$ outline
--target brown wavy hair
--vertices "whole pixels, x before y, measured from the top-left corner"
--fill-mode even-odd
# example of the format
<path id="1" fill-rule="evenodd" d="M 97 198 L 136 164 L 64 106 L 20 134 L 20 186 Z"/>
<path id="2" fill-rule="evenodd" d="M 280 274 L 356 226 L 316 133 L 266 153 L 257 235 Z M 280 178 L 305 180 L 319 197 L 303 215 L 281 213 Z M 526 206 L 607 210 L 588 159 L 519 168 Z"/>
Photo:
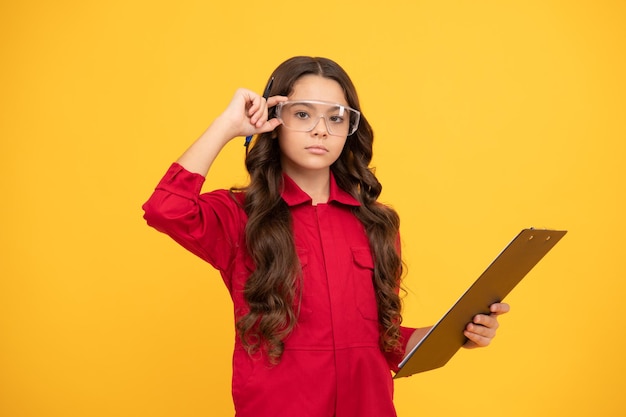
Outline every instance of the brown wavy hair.
<path id="1" fill-rule="evenodd" d="M 278 141 L 272 139 L 272 131 L 258 136 L 246 157 L 245 164 L 250 176 L 250 184 L 246 187 L 232 190 L 245 192 L 244 208 L 248 216 L 245 232 L 247 249 L 256 267 L 246 282 L 243 295 L 250 309 L 237 322 L 237 329 L 244 346 L 251 353 L 265 347 L 270 359 L 277 363 L 284 349 L 283 341 L 293 329 L 297 322 L 302 273 L 292 232 L 292 219 L 287 205 L 281 197 L 283 182 Z M 374 260 L 374 272 L 373 281 L 377 300 L 381 348 L 385 351 L 398 350 L 400 345 L 401 301 L 398 294 L 403 266 L 398 249 L 399 218 L 395 210 L 376 202 L 383 188 L 369 165 L 372 158 L 373 130 L 362 114 L 357 131 L 348 137 L 341 155 L 331 168 L 338 185 L 357 199 L 362 205 L 353 209 L 354 213 L 363 224 L 367 233 Z M 342 88 L 349 106 L 361 111 L 355 87 L 346 72 L 334 61 L 325 58 L 300 56 L 289 59 L 278 66 L 271 76 L 274 80 L 270 94 L 288 96 L 297 80 L 304 75 L 313 74 L 337 81 Z"/>

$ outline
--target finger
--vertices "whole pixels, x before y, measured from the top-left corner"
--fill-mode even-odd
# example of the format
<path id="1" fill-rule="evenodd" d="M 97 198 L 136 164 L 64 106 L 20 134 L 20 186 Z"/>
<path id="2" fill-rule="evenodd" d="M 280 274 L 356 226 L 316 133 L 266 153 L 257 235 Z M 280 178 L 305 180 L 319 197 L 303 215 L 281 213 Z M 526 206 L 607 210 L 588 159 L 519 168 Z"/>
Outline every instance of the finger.
<path id="1" fill-rule="evenodd" d="M 251 124 L 255 125 L 256 128 L 260 128 L 264 124 L 268 117 L 269 108 L 274 106 L 280 102 L 287 101 L 289 97 L 283 96 L 273 96 L 266 100 L 266 99 L 262 97 L 258 97 L 258 105 L 256 97 L 248 111 L 250 119 Z"/>
<path id="2" fill-rule="evenodd" d="M 484 347 L 488 346 L 491 342 L 493 338 L 480 335 L 476 333 L 465 330 L 464 335 L 468 339 L 469 343 L 466 343 L 466 347 Z"/>
<path id="3" fill-rule="evenodd" d="M 253 115 L 251 115 L 251 122 L 256 126 L 254 127 L 260 128 L 268 119 L 269 113 L 269 109 L 277 104 L 288 100 L 288 97 L 284 96 L 274 96 L 267 99 L 261 97 L 261 105 L 257 112 Z"/>
<path id="4" fill-rule="evenodd" d="M 499 326 L 498 322 L 492 318 L 488 316 L 482 316 L 478 322 L 472 322 L 467 324 L 465 331 L 477 336 L 491 339 L 495 337 L 497 330 Z"/>
<path id="5" fill-rule="evenodd" d="M 280 102 L 283 102 L 288 100 L 288 97 L 284 96 L 273 96 L 268 98 L 267 103 L 268 107 L 272 107 L 276 105 Z"/>
<path id="6" fill-rule="evenodd" d="M 259 119 L 261 115 L 263 110 L 264 100 L 261 96 L 255 96 L 250 102 L 248 109 L 248 116 L 250 119 L 251 124 L 256 124 Z"/>
<path id="7" fill-rule="evenodd" d="M 235 97 L 233 102 L 239 103 L 241 101 L 245 107 L 247 116 L 251 115 L 256 110 L 255 106 L 258 106 L 260 96 L 254 92 L 243 88 L 239 88 L 236 92 Z"/>
<path id="8" fill-rule="evenodd" d="M 510 305 L 506 303 L 495 303 L 490 306 L 490 312 L 495 315 L 499 315 L 507 313 L 510 311 Z"/>
<path id="9" fill-rule="evenodd" d="M 469 323 L 466 327 L 465 331 L 480 336 L 490 338 L 496 337 L 495 336 L 497 328 L 493 327 L 489 327 L 473 323 Z"/>
<path id="10" fill-rule="evenodd" d="M 496 330 L 499 326 L 499 322 L 496 315 L 488 315 L 480 314 L 475 316 L 470 324 Z"/>
<path id="11" fill-rule="evenodd" d="M 250 121 L 257 129 L 264 125 L 268 118 L 268 109 L 266 101 L 264 98 L 260 98 L 260 104 L 257 110 L 251 117 Z"/>

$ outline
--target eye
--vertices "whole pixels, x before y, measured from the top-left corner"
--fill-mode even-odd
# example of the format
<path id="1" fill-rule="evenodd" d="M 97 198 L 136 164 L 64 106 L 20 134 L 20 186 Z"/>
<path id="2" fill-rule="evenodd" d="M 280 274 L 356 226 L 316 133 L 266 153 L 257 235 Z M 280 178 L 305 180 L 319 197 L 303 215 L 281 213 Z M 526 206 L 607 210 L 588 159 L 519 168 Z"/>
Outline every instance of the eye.
<path id="1" fill-rule="evenodd" d="M 331 122 L 339 124 L 343 123 L 345 119 L 341 116 L 335 115 L 334 116 L 330 116 L 329 119 Z"/>
<path id="2" fill-rule="evenodd" d="M 303 111 L 297 111 L 294 113 L 294 117 L 298 119 L 305 119 L 309 117 L 309 115 L 307 112 Z"/>

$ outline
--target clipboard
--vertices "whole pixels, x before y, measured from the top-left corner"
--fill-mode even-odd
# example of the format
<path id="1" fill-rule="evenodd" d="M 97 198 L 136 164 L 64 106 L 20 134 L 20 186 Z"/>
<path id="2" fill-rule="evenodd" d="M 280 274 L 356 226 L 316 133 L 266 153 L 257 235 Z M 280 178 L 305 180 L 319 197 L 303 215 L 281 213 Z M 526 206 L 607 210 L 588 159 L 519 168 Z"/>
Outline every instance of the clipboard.
<path id="1" fill-rule="evenodd" d="M 568 231 L 540 230 L 531 228 L 522 230 L 505 248 L 470 287 L 399 364 L 399 371 L 394 375 L 395 379 L 438 368 L 444 366 L 464 344 L 467 340 L 463 334 L 464 329 L 476 314 L 488 313 L 490 304 L 502 301 L 510 292 L 527 274 L 558 242 Z"/>

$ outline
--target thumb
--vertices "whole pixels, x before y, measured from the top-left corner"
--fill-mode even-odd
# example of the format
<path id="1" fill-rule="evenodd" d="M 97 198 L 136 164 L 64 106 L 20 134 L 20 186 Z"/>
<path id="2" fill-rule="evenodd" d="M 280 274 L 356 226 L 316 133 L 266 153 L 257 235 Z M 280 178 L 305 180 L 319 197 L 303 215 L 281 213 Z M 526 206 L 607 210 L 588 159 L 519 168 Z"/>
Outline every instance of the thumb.
<path id="1" fill-rule="evenodd" d="M 272 131 L 276 129 L 281 123 L 278 119 L 274 118 L 265 122 L 258 130 L 259 133 L 263 133 Z"/>

